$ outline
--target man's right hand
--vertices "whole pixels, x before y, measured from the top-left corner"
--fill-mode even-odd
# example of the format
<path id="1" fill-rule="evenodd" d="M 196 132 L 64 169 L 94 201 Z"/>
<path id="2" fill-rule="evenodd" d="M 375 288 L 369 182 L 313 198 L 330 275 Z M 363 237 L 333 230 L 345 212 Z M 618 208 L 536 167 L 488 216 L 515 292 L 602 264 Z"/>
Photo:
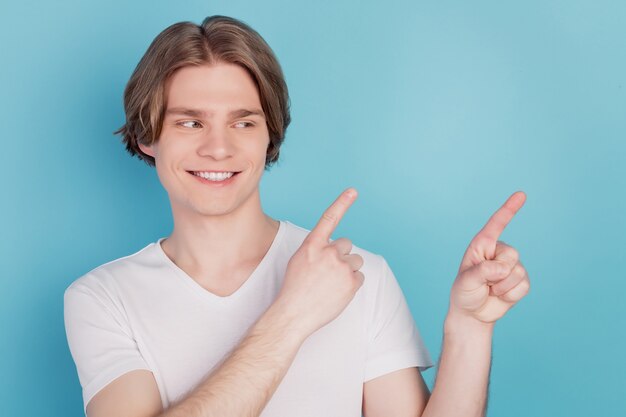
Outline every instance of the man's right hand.
<path id="1" fill-rule="evenodd" d="M 364 276 L 360 269 L 364 263 L 362 257 L 356 254 L 350 254 L 352 242 L 344 237 L 329 243 L 332 234 L 345 213 L 357 197 L 356 189 L 350 188 L 342 193 L 324 213 L 317 224 L 305 239 L 288 263 L 283 286 L 274 304 L 292 322 L 290 328 L 298 332 L 305 338 L 337 317 L 347 306 L 363 283 Z"/>

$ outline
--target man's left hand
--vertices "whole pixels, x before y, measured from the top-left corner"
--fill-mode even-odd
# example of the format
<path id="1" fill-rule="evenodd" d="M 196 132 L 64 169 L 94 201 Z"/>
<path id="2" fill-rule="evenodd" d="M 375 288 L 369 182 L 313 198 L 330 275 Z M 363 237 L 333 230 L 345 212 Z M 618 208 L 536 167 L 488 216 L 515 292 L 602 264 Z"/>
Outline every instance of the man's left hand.
<path id="1" fill-rule="evenodd" d="M 512 247 L 498 240 L 504 229 L 524 203 L 526 199 L 526 195 L 522 191 L 512 194 L 500 209 L 496 211 L 483 228 L 473 239 L 464 254 L 458 274 L 451 291 L 449 317 L 466 319 L 471 318 L 487 324 L 492 324 L 503 316 L 514 305 L 528 293 L 530 286 L 529 278 L 527 272 L 520 262 L 518 252 Z"/>

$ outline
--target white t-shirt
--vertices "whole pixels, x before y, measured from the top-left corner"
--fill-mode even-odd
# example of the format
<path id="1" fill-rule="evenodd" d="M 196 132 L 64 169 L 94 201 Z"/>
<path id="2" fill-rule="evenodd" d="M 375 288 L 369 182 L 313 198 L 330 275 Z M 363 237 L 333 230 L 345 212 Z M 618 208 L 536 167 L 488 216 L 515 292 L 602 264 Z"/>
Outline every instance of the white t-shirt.
<path id="1" fill-rule="evenodd" d="M 83 390 L 84 409 L 93 396 L 116 378 L 132 370 L 145 369 L 154 373 L 164 409 L 185 396 L 201 383 L 240 342 L 248 330 L 272 303 L 280 290 L 288 261 L 309 231 L 282 220 L 277 234 L 264 258 L 241 287 L 228 297 L 217 296 L 202 287 L 167 257 L 160 244 L 162 238 L 133 254 L 101 265 L 74 281 L 66 290 L 64 296 L 64 316 L 68 342 Z M 352 252 L 363 256 L 364 283 L 348 306 L 336 319 L 320 329 L 305 340 L 283 380 L 262 412 L 261 417 L 308 416 L 361 417 L 363 382 L 393 371 L 416 366 L 421 370 L 434 366 L 416 327 L 400 287 L 383 257 L 353 246 Z"/>

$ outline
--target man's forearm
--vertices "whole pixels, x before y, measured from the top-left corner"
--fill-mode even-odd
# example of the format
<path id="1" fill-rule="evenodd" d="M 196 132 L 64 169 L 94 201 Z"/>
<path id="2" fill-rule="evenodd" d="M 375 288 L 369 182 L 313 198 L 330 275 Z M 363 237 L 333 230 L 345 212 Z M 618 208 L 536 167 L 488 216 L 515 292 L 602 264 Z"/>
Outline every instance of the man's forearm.
<path id="1" fill-rule="evenodd" d="M 444 339 L 440 362 L 433 392 L 421 417 L 475 417 L 484 416 L 486 411 L 487 393 L 491 363 L 491 354 L 493 330 L 493 324 L 485 325 L 477 323 L 456 321 L 448 317 L 444 329 Z"/>
<path id="2" fill-rule="evenodd" d="M 252 417 L 260 414 L 282 380 L 294 359 L 305 338 L 298 332 L 294 332 L 289 326 L 289 321 L 276 306 L 272 305 L 250 330 L 241 343 L 225 361 L 203 382 L 185 398 L 165 411 L 160 417 Z"/>

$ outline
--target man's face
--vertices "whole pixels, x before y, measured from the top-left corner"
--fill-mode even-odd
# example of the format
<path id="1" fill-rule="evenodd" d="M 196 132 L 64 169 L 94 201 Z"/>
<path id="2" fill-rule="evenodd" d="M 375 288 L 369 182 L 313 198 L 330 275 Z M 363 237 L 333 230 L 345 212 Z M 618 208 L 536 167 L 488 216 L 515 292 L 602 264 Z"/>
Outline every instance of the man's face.
<path id="1" fill-rule="evenodd" d="M 141 151 L 155 158 L 157 173 L 161 182 L 168 193 L 174 213 L 192 213 L 209 216 L 228 214 L 242 207 L 251 207 L 258 195 L 258 187 L 264 168 L 269 135 L 259 96 L 254 82 L 246 70 L 236 65 L 221 63 L 215 65 L 191 66 L 178 69 L 165 85 L 167 107 L 159 140 L 150 146 L 140 145 Z"/>

